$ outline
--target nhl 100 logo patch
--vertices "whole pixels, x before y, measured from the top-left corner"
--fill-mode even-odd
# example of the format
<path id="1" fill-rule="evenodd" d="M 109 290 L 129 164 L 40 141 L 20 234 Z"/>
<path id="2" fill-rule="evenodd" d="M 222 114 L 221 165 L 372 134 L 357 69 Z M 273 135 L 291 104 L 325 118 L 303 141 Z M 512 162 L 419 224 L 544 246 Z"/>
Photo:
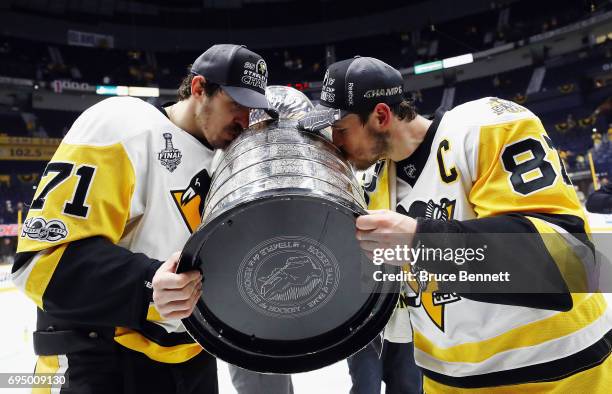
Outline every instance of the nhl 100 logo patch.
<path id="1" fill-rule="evenodd" d="M 47 221 L 44 218 L 38 217 L 29 218 L 24 222 L 21 234 L 21 237 L 26 237 L 33 240 L 51 242 L 56 242 L 66 238 L 68 234 L 67 226 L 60 220 L 54 219 Z"/>
<path id="2" fill-rule="evenodd" d="M 269 239 L 261 243 L 249 251 L 239 267 L 237 275 L 237 285 L 242 299 L 253 309 L 268 316 L 283 318 L 292 318 L 304 316 L 314 312 L 322 307 L 332 299 L 338 287 L 340 274 L 338 262 L 329 249 L 312 239 L 305 237 L 282 236 Z"/>

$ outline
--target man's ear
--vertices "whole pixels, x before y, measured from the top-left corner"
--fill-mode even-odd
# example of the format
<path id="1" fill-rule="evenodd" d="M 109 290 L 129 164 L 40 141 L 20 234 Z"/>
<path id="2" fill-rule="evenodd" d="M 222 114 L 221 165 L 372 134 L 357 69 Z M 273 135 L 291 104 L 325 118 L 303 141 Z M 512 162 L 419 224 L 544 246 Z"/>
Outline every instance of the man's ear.
<path id="1" fill-rule="evenodd" d="M 204 86 L 206 83 L 206 79 L 204 76 L 196 75 L 192 78 L 191 87 L 191 95 L 194 96 L 200 96 L 205 93 L 204 92 Z"/>
<path id="2" fill-rule="evenodd" d="M 374 121 L 374 125 L 377 130 L 387 130 L 390 126 L 393 114 L 390 108 L 387 104 L 383 103 L 378 103 L 374 108 L 370 116 L 370 120 Z"/>

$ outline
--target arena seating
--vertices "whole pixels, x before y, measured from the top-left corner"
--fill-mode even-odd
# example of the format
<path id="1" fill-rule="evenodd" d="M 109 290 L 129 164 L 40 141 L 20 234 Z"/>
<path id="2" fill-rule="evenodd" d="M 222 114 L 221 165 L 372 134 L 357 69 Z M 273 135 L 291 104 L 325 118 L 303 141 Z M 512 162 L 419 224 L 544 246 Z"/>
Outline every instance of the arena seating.
<path id="1" fill-rule="evenodd" d="M 546 74 L 540 92 L 525 95 L 534 67 L 524 67 L 475 79 L 450 83 L 455 89 L 454 105 L 485 96 L 495 96 L 516 101 L 525 105 L 540 116 L 551 137 L 561 151 L 571 171 L 579 171 L 585 168 L 585 159 L 595 140 L 602 139 L 602 144 L 592 153 L 599 172 L 606 173 L 612 170 L 612 144 L 608 143 L 609 114 L 592 117 L 593 112 L 606 96 L 610 88 L 575 70 L 590 70 L 612 60 L 612 46 L 607 42 L 593 48 L 588 54 L 578 52 L 561 57 L 545 59 Z M 507 6 L 507 18 L 501 17 L 500 8 L 494 7 L 480 14 L 460 18 L 440 24 L 430 23 L 419 32 L 397 31 L 333 43 L 336 59 L 357 55 L 378 57 L 398 68 L 406 68 L 414 64 L 456 55 L 488 49 L 500 44 L 517 41 L 587 17 L 590 10 L 570 0 L 549 1 L 545 0 L 535 16 L 531 2 L 519 1 Z M 194 51 L 150 52 L 135 50 L 79 47 L 47 43 L 0 35 L 0 76 L 47 81 L 64 78 L 94 84 L 118 84 L 175 88 L 187 72 L 187 66 L 200 54 Z M 326 43 L 308 46 L 257 50 L 267 59 L 271 85 L 321 80 L 326 62 Z M 36 109 L 4 104 L 0 106 L 0 134 L 11 136 L 31 136 L 41 127 L 49 137 L 61 138 L 77 117 L 77 112 Z M 10 185 L 1 184 L 0 220 L 14 220 L 14 213 L 7 211 L 7 200 L 13 208 L 21 202 L 29 201 L 33 192 L 32 186 L 19 181 L 15 170 L 4 166 L 0 171 L 11 178 Z M 412 92 L 419 113 L 433 114 L 440 104 L 445 87 L 441 86 Z M 34 113 L 36 120 L 33 126 L 25 122 L 21 112 Z M 41 173 L 41 168 L 20 168 L 19 174 Z M 83 22 L 87 16 L 67 15 Z M 166 15 L 170 24 L 176 15 Z M 181 20 L 181 25 L 196 22 Z M 611 8 L 608 2 L 600 10 Z M 319 17 L 310 15 L 314 22 Z M 31 167 L 42 167 L 40 163 Z"/>

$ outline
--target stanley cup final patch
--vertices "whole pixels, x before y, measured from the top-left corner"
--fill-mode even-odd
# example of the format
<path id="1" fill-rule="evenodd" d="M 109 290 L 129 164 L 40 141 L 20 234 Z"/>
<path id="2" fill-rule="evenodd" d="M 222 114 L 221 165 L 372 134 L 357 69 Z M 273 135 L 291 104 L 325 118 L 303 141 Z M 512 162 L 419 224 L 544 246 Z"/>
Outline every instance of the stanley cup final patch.
<path id="1" fill-rule="evenodd" d="M 168 171 L 173 172 L 178 166 L 181 162 L 182 154 L 180 150 L 173 147 L 172 138 L 172 133 L 164 133 L 163 136 L 165 140 L 165 148 L 161 150 L 158 154 L 158 159 L 164 167 L 168 168 Z"/>

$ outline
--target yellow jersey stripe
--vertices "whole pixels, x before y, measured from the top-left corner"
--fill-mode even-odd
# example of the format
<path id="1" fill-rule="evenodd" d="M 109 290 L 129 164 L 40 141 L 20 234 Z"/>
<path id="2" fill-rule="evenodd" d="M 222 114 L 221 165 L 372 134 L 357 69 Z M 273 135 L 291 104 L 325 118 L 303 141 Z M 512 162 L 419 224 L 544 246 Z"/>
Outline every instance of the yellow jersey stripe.
<path id="1" fill-rule="evenodd" d="M 394 207 L 391 207 L 391 197 L 390 193 L 389 176 L 389 168 L 390 164 L 388 160 L 385 160 L 384 165 L 379 178 L 376 185 L 376 193 L 372 193 L 370 202 L 368 206 L 368 210 L 389 209 L 394 210 Z"/>
<path id="2" fill-rule="evenodd" d="M 543 241 L 548 252 L 555 262 L 568 288 L 573 292 L 588 292 L 588 282 L 586 273 L 582 262 L 565 240 L 562 235 L 555 231 L 549 224 L 542 220 L 537 218 L 527 216 L 527 219 L 530 220 L 540 234 Z"/>
<path id="3" fill-rule="evenodd" d="M 51 356 L 39 356 L 35 368 L 35 374 L 55 374 L 59 369 L 59 358 L 56 354 Z M 51 386 L 48 387 L 36 387 L 32 389 L 32 394 L 51 394 Z"/>
<path id="4" fill-rule="evenodd" d="M 67 243 L 54 248 L 40 252 L 39 255 L 34 257 L 35 263 L 26 281 L 25 288 L 25 292 L 29 298 L 33 300 L 39 308 L 44 310 L 43 300 L 43 296 L 46 289 L 60 260 L 68 245 Z"/>
<path id="5" fill-rule="evenodd" d="M 445 394 L 534 394 L 538 393 L 555 394 L 580 393 L 599 394 L 605 394 L 609 393 L 612 386 L 612 357 L 608 355 L 607 360 L 597 366 L 575 374 L 563 379 L 547 382 L 538 382 L 522 384 L 493 387 L 477 388 L 461 388 L 448 386 L 424 377 L 424 391 L 428 393 Z"/>
<path id="6" fill-rule="evenodd" d="M 168 347 L 162 346 L 148 339 L 141 334 L 126 328 L 120 327 L 115 328 L 115 335 L 114 340 L 118 343 L 127 348 L 144 354 L 151 359 L 155 361 L 172 364 L 186 362 L 199 354 L 204 349 L 197 343 L 184 344 Z"/>
<path id="7" fill-rule="evenodd" d="M 151 321 L 164 321 L 165 319 L 161 316 L 157 310 L 154 305 L 149 305 L 147 313 L 146 320 Z"/>
<path id="8" fill-rule="evenodd" d="M 515 328 L 497 336 L 477 342 L 465 343 L 445 348 L 438 347 L 418 331 L 414 329 L 414 341 L 415 347 L 437 359 L 449 362 L 474 363 L 482 362 L 495 355 L 505 351 L 534 346 L 552 340 L 560 338 L 578 331 L 599 319 L 606 312 L 607 304 L 602 294 L 596 293 L 591 295 L 587 294 L 572 294 L 574 308 L 567 312 L 560 312 L 548 318 Z M 578 303 L 579 298 L 589 297 Z"/>

